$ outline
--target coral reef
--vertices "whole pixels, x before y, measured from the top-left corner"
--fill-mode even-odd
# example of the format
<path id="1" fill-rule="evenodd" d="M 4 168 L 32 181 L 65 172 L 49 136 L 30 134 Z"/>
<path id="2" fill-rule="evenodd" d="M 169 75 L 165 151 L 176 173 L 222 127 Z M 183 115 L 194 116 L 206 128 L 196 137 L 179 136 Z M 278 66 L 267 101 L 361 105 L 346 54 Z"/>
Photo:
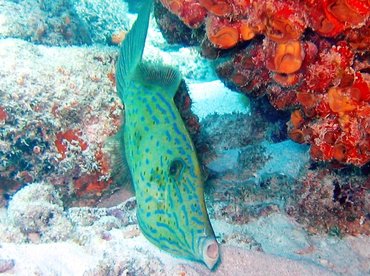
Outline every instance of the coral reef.
<path id="1" fill-rule="evenodd" d="M 295 142 L 311 144 L 311 155 L 314 160 L 331 161 L 362 166 L 370 161 L 370 144 L 369 124 L 370 97 L 368 69 L 369 43 L 369 22 L 370 8 L 368 2 L 359 0 L 353 1 L 336 0 L 328 1 L 284 1 L 278 0 L 258 1 L 210 0 L 177 1 L 171 0 L 161 0 L 162 4 L 174 13 L 189 27 L 196 28 L 205 23 L 206 36 L 213 46 L 220 49 L 230 49 L 244 41 L 249 41 L 248 45 L 235 53 L 231 59 L 219 65 L 217 69 L 219 76 L 229 85 L 244 93 L 256 96 L 267 95 L 274 108 L 292 111 L 289 127 L 289 135 Z M 204 49 L 204 53 L 213 52 Z"/>
<path id="2" fill-rule="evenodd" d="M 201 123 L 200 142 L 198 154 L 202 162 L 206 166 L 208 175 L 207 192 L 211 216 L 234 224 L 244 224 L 256 218 L 284 210 L 290 199 L 294 198 L 296 194 L 295 178 L 299 177 L 300 173 L 304 173 L 308 158 L 304 158 L 307 148 L 290 141 L 276 141 L 275 124 L 269 123 L 261 113 L 256 113 L 254 117 L 249 115 L 235 114 L 211 115 L 204 118 Z M 284 156 L 296 156 L 292 164 Z"/>
<path id="3" fill-rule="evenodd" d="M 4 80 L 0 85 L 0 190 L 1 194 L 0 205 L 5 205 L 10 196 L 25 184 L 44 180 L 49 181 L 58 187 L 66 205 L 95 205 L 101 196 L 116 189 L 118 185 L 125 185 L 113 179 L 112 166 L 108 138 L 116 134 L 121 125 L 123 107 L 116 95 L 114 79 L 114 67 L 117 56 L 116 49 L 109 47 L 73 48 L 63 48 L 36 46 L 20 40 L 6 39 L 0 41 L 0 56 L 4 64 L 0 70 L 0 75 Z M 199 131 L 198 118 L 191 112 L 191 100 L 188 94 L 184 81 L 174 99 L 194 139 Z M 45 67 L 49 73 L 45 75 Z"/>
<path id="4" fill-rule="evenodd" d="M 211 216 L 232 224 L 244 225 L 252 223 L 257 218 L 268 216 L 273 213 L 286 213 L 303 225 L 312 233 L 325 233 L 341 237 L 347 235 L 369 234 L 370 221 L 369 178 L 369 164 L 359 168 L 334 164 L 330 167 L 310 160 L 307 153 L 308 146 L 298 144 L 288 140 L 282 142 L 272 141 L 270 132 L 274 124 L 269 124 L 265 118 L 266 112 L 260 113 L 256 112 L 254 116 L 248 116 L 241 114 L 210 115 L 204 118 L 201 125 L 199 155 L 208 172 L 207 190 L 207 199 Z"/>
<path id="5" fill-rule="evenodd" d="M 300 187 L 296 192 L 295 203 L 287 208 L 288 213 L 293 216 L 301 223 L 306 225 L 311 233 L 325 232 L 340 237 L 346 234 L 357 235 L 361 234 L 370 235 L 370 200 L 369 196 L 370 186 L 370 179 L 364 171 L 361 175 L 357 171 L 345 170 L 331 170 L 320 168 L 313 170 L 309 170 L 306 175 L 299 180 Z"/>
<path id="6" fill-rule="evenodd" d="M 233 6 L 228 22 L 217 19 L 230 12 L 229 3 L 249 4 L 249 1 L 220 0 L 205 1 L 187 0 L 187 7 L 180 7 L 183 1 L 166 1 L 179 15 L 186 14 L 194 7 L 199 12 L 187 21 L 191 27 L 200 26 L 198 30 L 182 29 L 179 19 L 174 26 L 175 42 L 192 44 L 202 40 L 203 24 L 212 10 L 214 24 L 231 26 L 243 35 L 232 50 L 225 50 L 223 39 L 230 45 L 235 44 L 235 32 L 212 33 L 221 48 L 215 48 L 209 40 L 202 44 L 204 56 L 235 58 L 230 64 L 221 58 L 217 73 L 227 76 L 223 81 L 245 93 L 257 96 L 267 95 L 274 105 L 288 111 L 274 110 L 263 96 L 251 103 L 252 116 L 245 114 L 213 114 L 199 123 L 191 110 L 191 101 L 184 81 L 175 101 L 196 143 L 197 151 L 208 170 L 207 203 L 211 209 L 210 217 L 221 246 L 223 259 L 216 271 L 210 272 L 199 264 L 172 258 L 148 243 L 138 229 L 135 199 L 123 200 L 133 196 L 114 181 L 105 141 L 117 132 L 121 123 L 123 107 L 116 98 L 114 65 L 117 49 L 101 45 L 63 48 L 38 45 L 76 45 L 96 43 L 115 44 L 122 38 L 111 35 L 123 35 L 126 20 L 122 16 L 126 9 L 111 10 L 119 1 L 59 1 L 19 0 L 15 1 L 0 1 L 0 79 L 0 254 L 0 274 L 71 275 L 121 274 L 160 275 L 242 275 L 248 269 L 254 273 L 327 275 L 338 274 L 364 275 L 370 271 L 369 257 L 369 237 L 364 235 L 353 237 L 342 234 L 369 234 L 369 164 L 359 168 L 334 164 L 329 171 L 316 162 L 308 163 L 307 146 L 287 141 L 287 121 L 290 115 L 289 134 L 299 140 L 299 131 L 309 127 L 317 130 L 329 119 L 340 123 L 334 131 L 334 138 L 317 136 L 311 143 L 322 140 L 337 139 L 342 126 L 356 120 L 366 127 L 367 99 L 364 83 L 368 83 L 368 57 L 369 34 L 368 25 L 353 28 L 364 16 L 344 18 L 342 11 L 349 1 L 326 1 L 328 11 L 319 9 L 315 1 L 304 1 L 316 9 L 315 14 L 322 17 L 322 23 L 302 19 L 313 31 L 305 27 L 302 34 L 298 18 L 288 17 L 295 22 L 288 41 L 273 41 L 267 34 L 276 40 L 280 33 L 271 29 L 250 30 L 247 25 L 234 22 L 249 17 Z M 200 58 L 195 48 L 184 49 L 166 44 L 158 31 L 152 29 L 146 51 L 154 58 L 160 56 L 174 59 L 188 83 L 216 79 L 209 68 L 210 62 Z M 310 113 L 312 94 L 320 104 L 320 114 Z M 159 22 L 167 30 L 174 18 L 166 14 Z M 331 235 L 309 235 L 295 220 L 308 227 L 311 233 L 327 232 Z M 360 1 L 351 1 L 354 13 L 360 14 Z M 111 208 L 70 207 L 87 205 L 116 206 Z M 342 24 L 332 29 L 333 13 Z M 127 0 L 132 10 L 141 3 L 135 0 Z M 278 22 L 279 17 L 272 24 L 278 29 L 287 22 Z M 320 71 L 321 81 L 316 81 L 315 69 Z M 340 156 L 341 148 L 336 148 L 334 156 Z M 203 90 L 215 91 L 205 83 Z M 261 5 L 271 1 L 252 1 Z M 243 43 L 254 35 L 252 43 Z M 266 21 L 255 23 L 263 28 Z M 32 43 L 8 37 L 19 37 Z M 238 17 L 231 16 L 234 11 L 239 12 Z M 305 132 L 305 139 L 314 134 Z M 325 78 L 329 72 L 333 78 Z M 325 118 L 323 112 L 330 109 Z M 355 115 L 361 109 L 362 115 Z"/>
<path id="7" fill-rule="evenodd" d="M 64 240 L 68 238 L 72 229 L 72 225 L 64 216 L 63 204 L 59 196 L 53 186 L 42 183 L 35 183 L 25 187 L 14 195 L 9 205 L 7 212 L 9 224 L 18 229 L 27 240 L 33 242 L 43 242 Z M 8 235 L 6 233 L 3 237 Z"/>
<path id="8" fill-rule="evenodd" d="M 73 6 L 72 10 L 76 12 L 77 18 L 79 18 L 83 27 L 84 25 L 86 29 L 92 44 L 100 43 L 106 45 L 118 44 L 117 41 L 117 36 L 123 36 L 129 28 L 130 24 L 132 21 L 133 17 L 129 18 L 128 8 L 128 4 L 123 1 L 116 0 L 108 1 L 101 1 L 89 0 L 81 1 L 72 0 L 71 2 Z"/>
<path id="9" fill-rule="evenodd" d="M 0 1 L 0 37 L 7 38 L 21 38 L 38 44 L 55 45 L 74 45 L 91 44 L 91 40 L 89 32 L 74 10 L 71 1 L 59 0 L 55 1 L 27 0 L 19 1 Z"/>
<path id="10" fill-rule="evenodd" d="M 2 108 L 6 113 L 6 119 L 1 121 L 0 140 L 0 188 L 6 201 L 17 189 L 28 183 L 46 181 L 58 186 L 61 194 L 70 205 L 76 198 L 87 197 L 91 205 L 102 192 L 110 187 L 110 170 L 104 146 L 106 138 L 118 131 L 121 121 L 122 106 L 116 96 L 114 85 L 108 74 L 114 72 L 115 49 L 109 48 L 64 48 L 37 46 L 20 40 L 4 39 L 0 43 L 0 54 L 3 65 L 0 70 L 0 75 L 3 80 L 0 85 L 0 100 Z M 48 67 L 48 73 L 44 72 Z"/>
<path id="11" fill-rule="evenodd" d="M 55 1 L 45 0 L 22 0 L 18 1 L 0 1 L 0 37 L 11 38 L 20 38 L 38 44 L 63 46 L 72 45 L 90 45 L 95 43 L 108 44 L 114 44 L 113 35 L 123 31 L 127 30 L 130 24 L 130 18 L 128 18 L 128 8 L 126 3 L 117 0 L 109 1 L 96 1 L 92 0 L 82 1 L 69 0 L 71 1 L 59 0 Z"/>
<path id="12" fill-rule="evenodd" d="M 276 267 L 284 266 L 284 273 L 288 273 L 307 271 L 307 275 L 318 274 L 322 275 L 345 274 L 349 271 L 357 275 L 363 275 L 369 270 L 368 253 L 369 238 L 365 236 L 353 237 L 344 237 L 340 239 L 336 236 L 308 235 L 304 229 L 290 218 L 279 211 L 278 201 L 285 200 L 288 193 L 276 193 L 284 180 L 282 176 L 280 183 L 267 183 L 262 187 L 263 193 L 255 193 L 251 192 L 250 196 L 266 200 L 264 192 L 275 198 L 275 204 L 250 206 L 240 213 L 240 217 L 231 215 L 239 211 L 234 209 L 239 203 L 226 208 L 223 202 L 219 200 L 212 202 L 215 212 L 211 214 L 211 220 L 215 214 L 219 219 L 212 222 L 219 237 L 224 258 L 216 271 L 210 272 L 200 264 L 180 259 L 174 258 L 150 244 L 139 231 L 136 216 L 136 200 L 132 198 L 112 208 L 104 208 L 74 207 L 64 210 L 55 188 L 47 183 L 32 184 L 20 190 L 11 200 L 9 210 L 3 214 L 4 209 L 0 209 L 0 272 L 23 275 L 28 273 L 81 274 L 91 275 L 111 273 L 115 274 L 130 273 L 144 275 L 171 275 L 183 273 L 193 275 L 226 275 L 232 270 L 235 275 L 243 274 L 246 259 L 254 259 L 247 266 L 255 271 L 266 272 L 266 260 L 275 260 L 269 269 L 273 275 L 277 272 Z M 241 219 L 247 218 L 245 213 L 255 209 L 255 213 L 249 214 L 249 223 L 241 227 Z M 62 234 L 59 239 L 48 240 L 43 237 L 56 232 Z M 31 230 L 38 226 L 39 233 L 32 232 L 27 234 L 19 228 L 29 226 Z M 59 217 L 63 218 L 66 227 L 53 223 L 53 219 Z M 22 223 L 13 225 L 13 216 L 22 219 Z M 283 190 L 289 191 L 290 184 L 286 183 Z M 344 196 L 335 192 L 341 202 Z M 55 217 L 51 219 L 50 215 L 54 213 Z M 333 229 L 333 234 L 339 233 Z M 236 261 L 241 265 L 235 266 Z"/>
<path id="13" fill-rule="evenodd" d="M 5 206 L 13 194 L 23 186 L 33 182 L 47 181 L 57 187 L 66 206 L 93 205 L 126 184 L 127 177 L 121 179 L 121 172 L 111 167 L 120 167 L 121 162 L 114 164 L 117 159 L 111 158 L 111 144 L 107 138 L 116 134 L 121 125 L 123 107 L 116 95 L 115 86 L 115 63 L 117 56 L 117 48 L 100 45 L 85 47 L 62 48 L 51 46 L 34 45 L 39 44 L 64 46 L 96 43 L 111 44 L 112 34 L 120 34 L 136 17 L 127 13 L 127 4 L 120 1 L 66 1 L 52 1 L 25 0 L 0 2 L 0 55 L 2 62 L 0 92 L 0 206 Z M 190 110 L 191 103 L 186 86 L 183 82 L 175 100 L 189 127 L 190 132 L 195 135 L 199 132 L 198 120 Z M 72 35 L 69 41 L 60 34 L 55 24 L 64 18 L 65 13 L 70 16 L 66 19 L 73 33 L 85 36 L 81 41 Z M 29 37 L 28 32 L 37 33 L 30 24 L 35 20 L 43 21 L 48 27 L 47 32 L 40 38 Z M 182 68 L 186 68 L 188 77 L 197 76 L 199 64 L 195 63 L 190 67 L 183 61 Z M 164 38 L 156 36 L 155 43 L 165 42 Z M 85 30 L 74 29 L 74 23 Z M 159 50 L 148 45 L 151 51 Z M 25 40 L 8 38 L 17 37 Z M 25 18 L 18 17 L 24 14 Z M 25 23 L 20 25 L 24 18 Z M 190 54 L 195 57 L 195 52 Z"/>
<path id="14" fill-rule="evenodd" d="M 176 43 L 189 46 L 198 44 L 199 42 L 198 40 L 203 37 L 202 33 L 196 29 L 192 29 L 186 26 L 183 22 L 161 5 L 154 5 L 154 15 L 159 28 L 165 39 L 171 44 Z"/>

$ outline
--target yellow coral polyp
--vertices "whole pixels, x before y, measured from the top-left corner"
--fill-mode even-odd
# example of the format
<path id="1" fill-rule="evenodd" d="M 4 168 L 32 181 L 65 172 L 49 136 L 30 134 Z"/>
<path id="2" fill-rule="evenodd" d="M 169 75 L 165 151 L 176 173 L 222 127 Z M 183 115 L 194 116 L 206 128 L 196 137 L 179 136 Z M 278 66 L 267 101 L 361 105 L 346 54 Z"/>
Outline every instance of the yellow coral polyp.
<path id="1" fill-rule="evenodd" d="M 328 6 L 329 11 L 341 22 L 345 23 L 347 22 L 353 24 L 357 24 L 361 23 L 364 19 L 364 16 L 362 16 L 354 10 L 351 7 L 348 2 L 349 1 L 343 0 L 337 0 L 332 3 L 332 4 Z"/>
<path id="2" fill-rule="evenodd" d="M 302 50 L 301 43 L 298 41 L 289 41 L 291 42 L 277 44 L 275 51 L 274 66 L 275 64 L 275 71 L 279 73 L 290 74 L 298 71 L 301 67 L 304 56 L 304 52 Z"/>
<path id="3" fill-rule="evenodd" d="M 210 12 L 215 15 L 222 17 L 226 17 L 230 15 L 232 12 L 232 8 L 229 3 L 228 3 L 225 1 L 205 0 L 199 0 L 199 3 Z"/>
<path id="4" fill-rule="evenodd" d="M 242 40 L 246 41 L 250 40 L 254 38 L 256 34 L 254 30 L 249 24 L 242 22 L 240 28 L 240 35 Z"/>
<path id="5" fill-rule="evenodd" d="M 214 34 L 208 34 L 208 37 L 211 42 L 217 47 L 222 49 L 226 49 L 234 47 L 238 42 L 239 40 L 239 34 L 238 30 L 232 27 L 225 26 L 221 28 Z"/>
<path id="6" fill-rule="evenodd" d="M 304 119 L 300 110 L 296 110 L 292 112 L 291 115 L 290 121 L 294 127 L 295 128 L 297 128 L 301 126 L 301 125 L 304 121 Z"/>
<path id="7" fill-rule="evenodd" d="M 302 33 L 303 29 L 297 28 L 288 20 L 286 20 L 279 18 L 274 18 L 269 21 L 267 25 L 266 36 L 270 39 L 274 41 L 279 43 L 283 43 L 287 42 L 291 40 L 298 40 L 300 37 Z"/>
<path id="8" fill-rule="evenodd" d="M 337 113 L 343 112 L 347 112 L 356 109 L 356 105 L 355 104 L 351 99 L 350 97 L 343 94 L 341 89 L 333 87 L 329 89 L 328 94 L 328 100 L 330 109 L 334 112 L 339 112 Z"/>

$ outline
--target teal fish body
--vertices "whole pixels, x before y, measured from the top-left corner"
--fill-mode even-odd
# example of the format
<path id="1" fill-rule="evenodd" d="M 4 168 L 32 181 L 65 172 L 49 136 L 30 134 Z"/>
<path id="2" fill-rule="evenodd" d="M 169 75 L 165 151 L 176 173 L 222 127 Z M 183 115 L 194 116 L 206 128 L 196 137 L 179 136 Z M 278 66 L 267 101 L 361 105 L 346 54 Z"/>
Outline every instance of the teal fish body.
<path id="1" fill-rule="evenodd" d="M 219 249 L 208 216 L 204 199 L 204 185 L 199 162 L 191 139 L 173 100 L 181 80 L 179 72 L 175 69 L 158 64 L 141 62 L 152 3 L 151 1 L 146 1 L 136 21 L 121 46 L 116 73 L 118 93 L 125 105 L 124 144 L 126 158 L 134 186 L 137 203 L 137 216 L 140 228 L 144 235 L 154 244 L 160 248 L 177 256 L 204 262 L 211 270 L 219 259 Z"/>

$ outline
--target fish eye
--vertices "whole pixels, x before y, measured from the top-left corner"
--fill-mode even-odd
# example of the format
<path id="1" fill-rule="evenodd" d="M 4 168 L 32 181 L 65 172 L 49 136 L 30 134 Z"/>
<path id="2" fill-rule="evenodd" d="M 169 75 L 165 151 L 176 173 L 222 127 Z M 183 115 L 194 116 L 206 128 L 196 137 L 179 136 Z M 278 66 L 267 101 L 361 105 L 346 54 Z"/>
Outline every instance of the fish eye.
<path id="1" fill-rule="evenodd" d="M 169 170 L 169 175 L 177 179 L 179 179 L 180 178 L 183 171 L 185 167 L 185 164 L 183 160 L 179 159 L 175 159 L 170 163 Z"/>

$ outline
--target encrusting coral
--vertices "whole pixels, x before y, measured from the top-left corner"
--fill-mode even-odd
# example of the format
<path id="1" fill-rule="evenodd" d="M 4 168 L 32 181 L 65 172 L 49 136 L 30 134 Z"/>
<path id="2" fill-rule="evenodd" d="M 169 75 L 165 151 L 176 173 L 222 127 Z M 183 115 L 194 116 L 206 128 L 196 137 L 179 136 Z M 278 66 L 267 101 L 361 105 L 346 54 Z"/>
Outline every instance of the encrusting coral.
<path id="1" fill-rule="evenodd" d="M 24 235 L 28 238 L 26 239 L 34 242 L 39 241 L 46 242 L 50 241 L 63 240 L 67 239 L 72 229 L 72 224 L 63 216 L 63 204 L 58 193 L 55 190 L 53 186 L 42 183 L 35 183 L 25 187 L 15 195 L 9 205 L 8 212 L 9 225 L 20 231 L 20 235 Z M 20 237 L 14 237 L 15 241 Z M 7 234 L 2 235 L 5 239 Z M 10 236 L 8 239 L 12 240 Z"/>
<path id="2" fill-rule="evenodd" d="M 368 1 L 356 0 L 321 0 L 317 1 L 307 0 L 293 1 L 271 0 L 266 1 L 232 0 L 160 0 L 164 6 L 174 13 L 189 27 L 197 28 L 205 24 L 206 36 L 213 46 L 220 49 L 229 49 L 245 41 L 249 41 L 248 45 L 234 54 L 233 59 L 218 66 L 218 74 L 225 82 L 243 92 L 257 96 L 267 95 L 272 105 L 279 110 L 288 110 L 292 112 L 289 128 L 289 135 L 295 142 L 311 144 L 311 155 L 314 160 L 331 161 L 362 166 L 370 161 L 370 128 L 369 51 L 370 34 L 369 29 L 370 6 Z"/>

